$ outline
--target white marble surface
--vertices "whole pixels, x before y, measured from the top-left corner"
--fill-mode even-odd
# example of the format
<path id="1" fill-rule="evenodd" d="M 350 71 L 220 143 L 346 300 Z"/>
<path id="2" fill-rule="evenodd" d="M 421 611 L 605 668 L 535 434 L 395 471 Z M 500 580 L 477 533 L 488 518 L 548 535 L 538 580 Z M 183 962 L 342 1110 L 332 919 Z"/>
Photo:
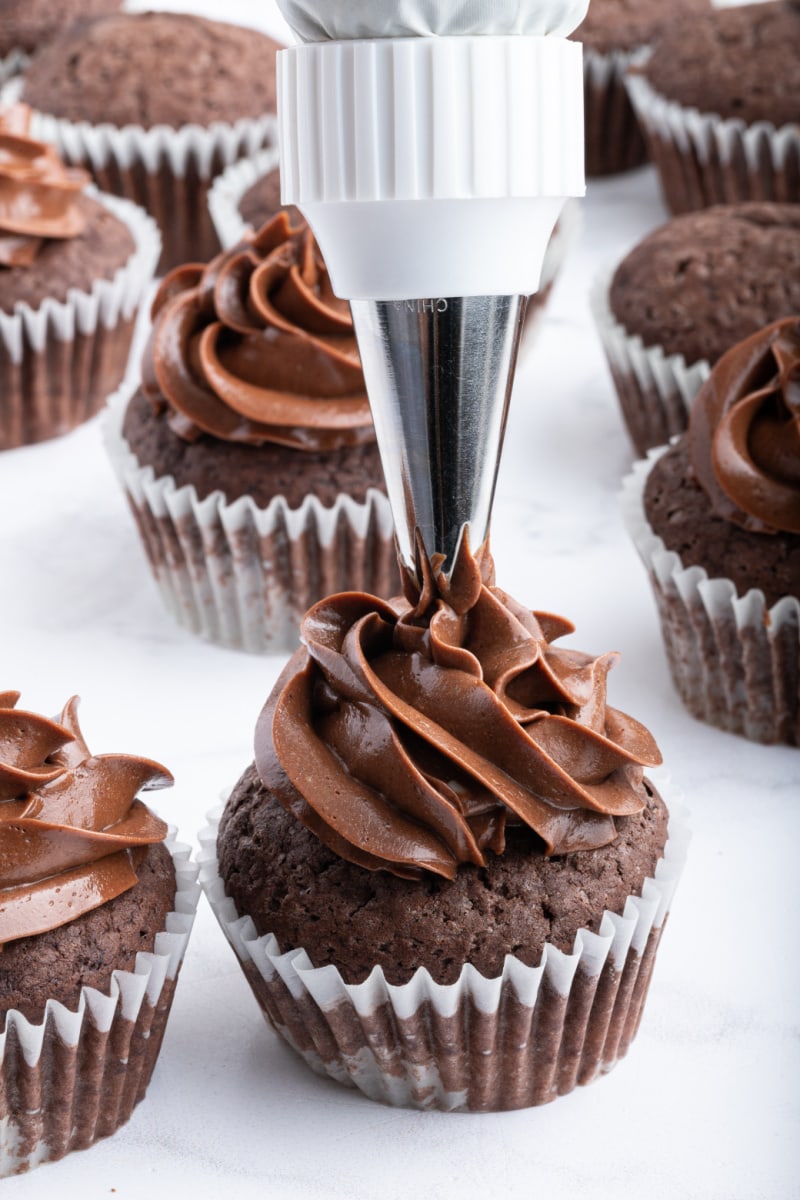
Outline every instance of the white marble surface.
<path id="1" fill-rule="evenodd" d="M 201 905 L 163 1049 L 148 1095 L 125 1128 L 104 1143 L 1 1185 L 8 1200 L 110 1196 L 134 1200 L 170 1195 L 264 1197 L 298 1200 L 502 1197 L 613 1200 L 788 1200 L 799 1195 L 797 969 L 793 960 L 799 892 L 795 847 L 800 840 L 800 755 L 794 749 L 759 747 L 701 725 L 685 714 L 669 682 L 648 583 L 620 524 L 615 492 L 632 459 L 586 302 L 589 282 L 664 215 L 651 171 L 590 186 L 581 238 L 564 267 L 536 345 L 517 376 L 494 516 L 494 548 L 500 585 L 532 606 L 566 614 L 577 624 L 571 644 L 595 652 L 614 647 L 623 655 L 610 680 L 611 701 L 648 723 L 691 813 L 694 841 L 660 954 L 641 1030 L 628 1057 L 607 1078 L 541 1109 L 483 1117 L 388 1110 L 312 1074 L 266 1027 L 205 902 Z M 87 738 L 94 751 L 137 751 L 165 762 L 176 776 L 175 788 L 157 796 L 159 810 L 192 843 L 221 790 L 232 783 L 250 759 L 254 719 L 282 663 L 207 646 L 173 626 L 163 611 L 94 423 L 61 440 L 0 455 L 0 686 L 21 689 L 24 705 L 50 713 L 77 691 Z M 270 5 L 204 5 L 281 34 L 280 19 Z"/>

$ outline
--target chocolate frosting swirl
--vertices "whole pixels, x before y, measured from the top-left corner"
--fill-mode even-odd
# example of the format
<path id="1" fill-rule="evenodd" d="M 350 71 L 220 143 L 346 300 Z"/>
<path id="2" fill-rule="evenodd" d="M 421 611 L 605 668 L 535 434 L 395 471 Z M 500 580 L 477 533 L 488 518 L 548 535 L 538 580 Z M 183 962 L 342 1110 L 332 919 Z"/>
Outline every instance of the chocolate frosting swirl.
<path id="1" fill-rule="evenodd" d="M 25 105 L 15 105 L 0 113 L 0 266 L 26 266 L 33 262 L 44 239 L 63 239 L 77 236 L 85 228 L 85 215 L 76 201 L 90 179 L 89 173 L 79 168 L 69 168 L 62 163 L 53 147 L 28 136 L 30 110 Z"/>
<path id="2" fill-rule="evenodd" d="M 689 452 L 693 473 L 718 515 L 750 531 L 767 534 L 779 532 L 800 533 L 800 316 L 775 322 L 734 346 L 718 361 L 694 403 L 689 422 Z"/>
<path id="3" fill-rule="evenodd" d="M 449 587 L 428 568 L 420 593 L 390 604 L 360 593 L 344 593 L 324 600 L 308 611 L 300 630 L 304 645 L 288 663 L 258 721 L 255 744 L 256 764 L 265 784 L 288 810 L 340 856 L 368 869 L 383 869 L 413 879 L 430 872 L 452 879 L 459 863 L 484 864 L 486 851 L 503 852 L 506 822 L 525 823 L 540 836 L 549 855 L 606 845 L 616 837 L 615 817 L 641 812 L 645 802 L 643 766 L 661 762 L 657 747 L 645 727 L 606 704 L 606 675 L 618 656 L 610 652 L 597 658 L 552 644 L 574 627 L 559 616 L 527 611 L 494 585 L 493 564 L 487 549 L 473 559 L 465 545 Z"/>
<path id="4" fill-rule="evenodd" d="M 168 827 L 135 797 L 140 789 L 168 786 L 173 780 L 166 768 L 147 759 L 123 755 L 92 756 L 83 739 L 77 719 L 78 697 L 69 700 L 57 721 L 15 708 L 19 693 L 0 693 L 0 944 L 60 927 L 123 893 L 136 883 L 136 868 L 147 845 L 164 840 Z"/>
<path id="5" fill-rule="evenodd" d="M 164 279 L 153 304 L 154 328 L 142 367 L 143 389 L 158 412 L 167 407 L 170 428 L 190 442 L 205 433 L 224 440 L 257 444 L 270 442 L 304 450 L 323 451 L 375 440 L 349 305 L 334 295 L 324 262 L 307 224 L 292 226 L 283 211 L 232 249 L 217 256 L 205 267 L 194 263 L 176 269 Z"/>

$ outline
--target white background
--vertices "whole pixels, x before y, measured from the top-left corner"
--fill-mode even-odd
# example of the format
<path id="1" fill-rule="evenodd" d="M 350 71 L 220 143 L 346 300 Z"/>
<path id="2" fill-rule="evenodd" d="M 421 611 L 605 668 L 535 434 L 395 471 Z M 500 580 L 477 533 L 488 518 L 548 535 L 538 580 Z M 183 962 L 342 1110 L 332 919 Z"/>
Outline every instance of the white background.
<path id="1" fill-rule="evenodd" d="M 669 682 L 649 585 L 617 515 L 616 492 L 632 458 L 586 300 L 591 280 L 666 216 L 652 171 L 590 184 L 580 237 L 565 263 L 539 336 L 517 376 L 492 528 L 499 584 L 532 607 L 564 613 L 578 626 L 571 644 L 594 653 L 617 648 L 623 657 L 610 678 L 610 702 L 648 723 L 691 813 L 694 841 L 662 946 L 641 1030 L 628 1057 L 607 1078 L 543 1108 L 502 1115 L 463 1116 L 390 1110 L 313 1075 L 267 1028 L 204 900 L 201 904 L 163 1049 L 148 1095 L 125 1128 L 104 1143 L 1 1185 L 8 1200 L 45 1197 L 144 1200 L 167 1195 L 308 1200 L 533 1198 L 607 1200 L 788 1200 L 799 1195 L 798 1090 L 797 847 L 800 842 L 800 756 L 797 750 L 751 744 L 697 723 L 684 712 Z M 250 761 L 254 722 L 282 662 L 256 658 L 205 645 L 175 627 L 163 612 L 128 511 L 105 458 L 97 420 L 67 438 L 0 455 L 0 688 L 19 688 L 24 707 L 55 714 L 70 694 L 81 694 L 84 732 L 94 752 L 137 752 L 163 761 L 175 774 L 175 788 L 157 795 L 157 809 L 193 844 L 205 814 Z M 190 7 L 288 35 L 272 4 L 219 2 Z"/>

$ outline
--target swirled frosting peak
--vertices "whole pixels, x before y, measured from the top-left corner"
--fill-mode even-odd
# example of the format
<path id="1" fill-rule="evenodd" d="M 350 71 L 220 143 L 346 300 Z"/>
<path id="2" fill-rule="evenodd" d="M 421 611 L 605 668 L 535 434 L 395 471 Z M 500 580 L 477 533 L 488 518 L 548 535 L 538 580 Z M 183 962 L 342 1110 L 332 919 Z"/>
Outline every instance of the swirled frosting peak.
<path id="1" fill-rule="evenodd" d="M 177 268 L 165 278 L 153 304 L 154 328 L 142 367 L 143 388 L 158 412 L 166 406 L 168 423 L 175 433 L 191 442 L 203 434 L 230 441 L 258 444 L 270 442 L 307 450 L 329 450 L 375 440 L 349 305 L 334 295 L 323 259 L 307 224 L 292 226 L 286 214 L 280 213 L 257 232 L 203 266 L 192 264 Z"/>
<path id="2" fill-rule="evenodd" d="M 503 853 L 506 823 L 526 824 L 538 834 L 549 856 L 604 845 L 616 838 L 615 819 L 644 809 L 643 767 L 662 761 L 654 740 L 642 725 L 606 704 L 606 677 L 617 656 L 611 652 L 597 658 L 552 644 L 574 627 L 560 617 L 526 610 L 494 585 L 493 564 L 487 549 L 472 559 L 465 543 L 453 577 L 458 586 L 441 587 L 430 568 L 416 599 L 388 603 L 360 593 L 345 593 L 325 599 L 307 613 L 300 633 L 305 644 L 289 662 L 260 716 L 256 732 L 256 764 L 266 786 L 289 811 L 340 856 L 369 869 L 384 869 L 412 879 L 430 872 L 452 879 L 460 863 L 484 864 L 486 852 Z"/>
<path id="3" fill-rule="evenodd" d="M 768 534 L 780 531 L 800 534 L 800 316 L 777 321 L 734 346 L 717 363 L 694 403 L 689 423 L 689 452 L 693 472 L 718 515 L 752 532 Z"/>
<path id="4" fill-rule="evenodd" d="M 28 137 L 29 113 L 27 106 L 15 105 L 0 113 L 0 266 L 27 266 L 34 260 L 43 240 L 71 238 L 81 233 L 85 225 L 85 216 L 76 201 L 91 177 L 85 170 L 64 166 L 53 147 Z"/>
<path id="5" fill-rule="evenodd" d="M 57 720 L 17 709 L 18 692 L 0 692 L 0 944 L 62 926 L 126 891 L 136 883 L 138 863 L 147 845 L 164 840 L 168 827 L 135 797 L 141 789 L 168 786 L 173 778 L 165 768 L 150 760 L 124 755 L 92 756 L 83 739 L 77 719 L 77 697 L 72 697 Z"/>

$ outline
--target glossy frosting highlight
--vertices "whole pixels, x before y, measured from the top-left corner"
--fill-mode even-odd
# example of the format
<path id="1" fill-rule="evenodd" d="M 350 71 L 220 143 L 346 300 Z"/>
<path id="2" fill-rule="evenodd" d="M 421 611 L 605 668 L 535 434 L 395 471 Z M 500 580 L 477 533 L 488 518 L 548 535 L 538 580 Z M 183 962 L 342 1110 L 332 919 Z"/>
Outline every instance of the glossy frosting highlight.
<path id="1" fill-rule="evenodd" d="M 286 213 L 280 213 L 258 231 L 205 265 L 189 264 L 172 271 L 163 281 L 153 305 L 154 328 L 142 367 L 143 388 L 157 412 L 165 409 L 171 429 L 190 442 L 205 434 L 225 440 L 255 444 L 270 442 L 300 449 L 325 451 L 375 440 L 349 305 L 333 295 L 327 270 L 308 225 L 292 226 Z"/>
<path id="2" fill-rule="evenodd" d="M 645 803 L 643 767 L 662 761 L 652 737 L 642 725 L 606 704 L 606 676 L 617 655 L 594 657 L 552 644 L 574 628 L 561 617 L 526 610 L 494 585 L 493 563 L 487 549 L 473 559 L 465 545 L 446 594 L 432 568 L 427 570 L 420 593 L 390 604 L 357 592 L 327 598 L 308 612 L 300 630 L 304 645 L 289 662 L 259 718 L 256 733 L 256 765 L 265 784 L 288 810 L 343 858 L 369 869 L 384 869 L 412 879 L 430 872 L 452 879 L 460 863 L 484 864 L 486 852 L 503 853 L 506 822 L 525 823 L 541 837 L 548 855 L 604 846 L 616 837 L 615 817 L 641 812 Z"/>
<path id="3" fill-rule="evenodd" d="M 85 226 L 85 217 L 77 201 L 91 177 L 85 170 L 64 166 L 53 147 L 28 136 L 30 110 L 25 105 L 15 105 L 0 112 L 0 266 L 25 266 L 33 262 L 43 240 L 71 238 L 81 233 Z"/>
<path id="4" fill-rule="evenodd" d="M 750 531 L 767 534 L 778 532 L 800 533 L 800 317 L 792 317 L 772 324 L 734 346 L 719 360 L 695 401 L 689 422 L 689 453 L 693 472 L 718 515 Z"/>
<path id="5" fill-rule="evenodd" d="M 82 736 L 77 717 L 78 698 L 71 698 L 57 721 L 16 708 L 18 692 L 0 693 L 0 944 L 56 928 L 113 899 L 135 884 L 137 863 L 147 845 L 164 840 L 168 827 L 135 797 L 140 790 L 171 785 L 172 777 L 164 767 L 147 759 L 124 755 L 92 756 Z"/>

